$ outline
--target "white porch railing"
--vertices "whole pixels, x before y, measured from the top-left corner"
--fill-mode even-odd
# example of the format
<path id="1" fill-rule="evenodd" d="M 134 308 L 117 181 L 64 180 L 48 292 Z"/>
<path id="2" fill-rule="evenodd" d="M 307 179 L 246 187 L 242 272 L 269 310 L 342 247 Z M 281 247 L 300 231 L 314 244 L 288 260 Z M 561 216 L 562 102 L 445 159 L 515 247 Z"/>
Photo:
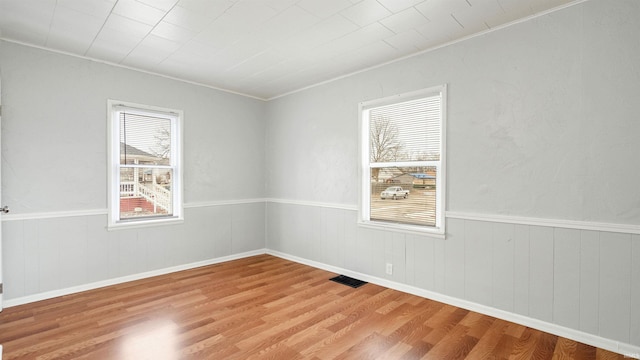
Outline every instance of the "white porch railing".
<path id="1" fill-rule="evenodd" d="M 169 191 L 162 187 L 156 184 L 153 184 L 150 186 L 139 184 L 138 189 L 139 194 L 143 197 L 149 202 L 154 204 L 154 212 L 156 212 L 156 207 L 159 207 L 171 214 L 171 195 Z"/>
<path id="2" fill-rule="evenodd" d="M 134 182 L 121 182 L 120 185 L 120 197 L 135 197 L 136 195 L 136 183 Z"/>
<path id="3" fill-rule="evenodd" d="M 157 207 L 169 213 L 172 213 L 171 203 L 172 197 L 170 191 L 159 185 L 153 184 L 148 185 L 134 182 L 121 182 L 120 187 L 120 198 L 137 197 L 142 197 L 154 206 L 154 211 L 156 213 Z"/>

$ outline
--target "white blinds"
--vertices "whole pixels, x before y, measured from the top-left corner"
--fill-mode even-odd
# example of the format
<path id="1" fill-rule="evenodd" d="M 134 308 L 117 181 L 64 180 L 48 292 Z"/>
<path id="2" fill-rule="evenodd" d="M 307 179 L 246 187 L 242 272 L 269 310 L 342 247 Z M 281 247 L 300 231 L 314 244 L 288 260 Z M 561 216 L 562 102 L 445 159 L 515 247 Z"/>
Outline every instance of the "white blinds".
<path id="1" fill-rule="evenodd" d="M 171 162 L 170 156 L 171 152 L 171 119 L 141 114 L 125 111 L 119 112 L 120 130 L 120 164 L 138 164 L 161 165 L 169 165 Z"/>
<path id="2" fill-rule="evenodd" d="M 429 161 L 438 161 L 440 157 L 440 128 L 442 113 L 441 96 L 437 95 L 373 108 L 369 110 L 370 148 L 370 162 L 374 163 L 385 162 Z"/>

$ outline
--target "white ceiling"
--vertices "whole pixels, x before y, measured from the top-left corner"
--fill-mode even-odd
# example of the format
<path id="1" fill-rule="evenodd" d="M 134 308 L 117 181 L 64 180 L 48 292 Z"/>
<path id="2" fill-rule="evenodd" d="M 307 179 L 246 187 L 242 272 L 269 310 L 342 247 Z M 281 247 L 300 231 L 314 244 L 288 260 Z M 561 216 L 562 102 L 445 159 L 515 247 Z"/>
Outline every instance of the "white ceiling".
<path id="1" fill-rule="evenodd" d="M 194 82 L 263 99 L 272 98 L 325 81 L 426 50 L 524 18 L 577 2 L 573 0 L 0 0 L 0 38 L 56 50 Z"/>

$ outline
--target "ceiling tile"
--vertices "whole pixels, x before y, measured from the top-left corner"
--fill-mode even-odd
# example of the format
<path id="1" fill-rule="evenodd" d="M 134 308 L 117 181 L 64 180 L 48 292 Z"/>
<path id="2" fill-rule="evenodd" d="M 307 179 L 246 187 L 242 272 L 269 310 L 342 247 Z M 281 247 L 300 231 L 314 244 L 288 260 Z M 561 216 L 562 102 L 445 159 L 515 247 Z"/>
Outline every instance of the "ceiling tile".
<path id="1" fill-rule="evenodd" d="M 489 29 L 491 23 L 495 23 L 496 19 L 504 19 L 504 13 L 497 2 L 498 1 L 476 1 L 469 7 L 462 7 L 452 12 L 452 16 L 468 31 L 477 32 L 485 31 Z"/>
<path id="2" fill-rule="evenodd" d="M 215 18 L 219 16 L 232 6 L 234 5 L 234 1 L 226 0 L 180 0 L 177 5 L 187 10 L 195 12 L 204 16 Z"/>
<path id="3" fill-rule="evenodd" d="M 464 29 L 453 17 L 449 16 L 439 17 L 429 22 L 424 26 L 416 29 L 426 40 L 429 48 L 434 44 L 444 44 L 463 37 L 467 34 Z"/>
<path id="4" fill-rule="evenodd" d="M 278 12 L 283 10 L 296 4 L 299 0 L 262 0 L 265 5 L 270 7 Z"/>
<path id="5" fill-rule="evenodd" d="M 0 36 L 6 37 L 40 46 L 44 46 L 47 38 L 50 25 L 52 21 L 56 4 L 56 0 L 39 0 L 35 1 L 13 0 L 2 0 L 0 3 Z"/>
<path id="6" fill-rule="evenodd" d="M 102 18 L 106 18 L 114 7 L 116 0 L 58 0 L 57 2 L 58 6 L 63 6 L 80 12 L 86 14 Z"/>
<path id="7" fill-rule="evenodd" d="M 143 39 L 138 46 L 143 46 L 147 48 L 147 49 L 151 48 L 170 53 L 172 53 L 179 49 L 182 45 L 181 43 L 170 40 L 156 35 L 150 34 Z"/>
<path id="8" fill-rule="evenodd" d="M 574 0 L 540 0 L 533 2 L 534 1 L 512 0 L 496 0 L 501 8 L 503 9 L 505 15 L 512 20 L 523 18 L 529 16 L 572 2 Z"/>
<path id="9" fill-rule="evenodd" d="M 112 29 L 117 31 L 128 35 L 134 38 L 142 38 L 148 34 L 153 29 L 152 26 L 115 14 L 111 14 L 104 25 L 104 29 Z"/>
<path id="10" fill-rule="evenodd" d="M 286 58 L 283 62 L 277 63 L 272 66 L 264 68 L 260 71 L 255 73 L 249 77 L 244 79 L 245 81 L 258 82 L 263 84 L 275 79 L 279 78 L 283 76 L 292 72 L 292 69 L 296 69 L 307 68 L 312 66 L 312 62 L 306 61 L 304 59 L 296 58 Z"/>
<path id="11" fill-rule="evenodd" d="M 194 37 L 195 40 L 201 43 L 206 43 L 212 48 L 220 50 L 224 49 L 232 45 L 251 31 L 255 28 L 252 26 L 243 26 L 243 24 L 238 22 L 237 19 L 227 14 L 223 14 L 210 24 L 201 32 Z"/>
<path id="12" fill-rule="evenodd" d="M 230 72 L 241 78 L 248 78 L 259 72 L 266 67 L 269 67 L 282 62 L 286 59 L 280 53 L 271 50 L 267 50 L 243 61 L 235 65 L 231 68 L 227 70 L 229 74 Z"/>
<path id="13" fill-rule="evenodd" d="M 155 26 L 162 18 L 165 14 L 165 12 L 134 0 L 119 0 L 113 10 L 113 13 L 148 25 Z"/>
<path id="14" fill-rule="evenodd" d="M 401 54 L 410 54 L 414 52 L 420 51 L 425 49 L 424 45 L 426 40 L 420 33 L 415 30 L 411 29 L 386 39 L 385 41 L 394 48 Z"/>
<path id="15" fill-rule="evenodd" d="M 86 53 L 87 56 L 93 57 L 116 63 L 120 63 L 138 44 L 143 38 L 134 38 L 128 34 L 115 29 L 103 29 L 98 35 L 87 52 Z"/>
<path id="16" fill-rule="evenodd" d="M 260 26 L 253 36 L 261 39 L 266 42 L 273 43 L 281 40 L 282 39 L 290 38 L 296 34 L 307 29 L 319 21 L 319 18 L 296 6 L 293 6 L 276 15 Z"/>
<path id="17" fill-rule="evenodd" d="M 48 36 L 46 46 L 62 51 L 78 54 L 84 54 L 90 46 L 94 38 L 93 34 L 79 32 L 66 29 L 58 29 L 57 31 L 50 31 Z"/>
<path id="18" fill-rule="evenodd" d="M 429 22 L 423 15 L 414 8 L 411 7 L 384 19 L 380 21 L 383 25 L 391 30 L 397 34 L 405 31 L 423 26 Z"/>
<path id="19" fill-rule="evenodd" d="M 434 21 L 436 21 L 441 18 L 446 18 L 451 16 L 451 14 L 467 10 L 471 8 L 470 4 L 464 0 L 447 0 L 446 2 L 442 1 L 426 1 L 414 7 L 428 19 Z"/>
<path id="20" fill-rule="evenodd" d="M 151 32 L 151 34 L 170 40 L 178 42 L 185 42 L 193 38 L 196 33 L 187 29 L 181 27 L 164 21 L 161 21 Z"/>
<path id="21" fill-rule="evenodd" d="M 340 55 L 335 61 L 341 63 L 347 68 L 349 72 L 356 71 L 382 63 L 388 62 L 397 57 L 397 50 L 384 41 L 377 41 L 375 42 L 351 51 Z"/>
<path id="22" fill-rule="evenodd" d="M 423 2 L 425 0 L 378 0 L 383 6 L 392 12 L 396 13 Z M 438 2 L 446 3 L 451 0 L 441 1 L 443 0 L 438 0 Z M 429 0 L 432 2 L 435 0 Z"/>
<path id="23" fill-rule="evenodd" d="M 163 11 L 164 12 L 166 12 L 170 10 L 175 6 L 178 1 L 179 0 L 136 0 L 147 5 Z"/>
<path id="24" fill-rule="evenodd" d="M 0 15 L 0 26 L 2 26 L 0 33 L 0 37 L 1 37 L 39 46 L 45 46 L 49 30 L 49 24 L 36 22 L 34 23 L 21 23 L 12 19 L 8 19 Z M 10 25 L 8 27 L 4 24 Z"/>
<path id="25" fill-rule="evenodd" d="M 9 28 L 5 28 L 0 31 L 0 37 L 38 46 L 45 46 L 48 35 L 49 28 L 43 24 L 36 24 L 30 23 L 28 24 L 19 24 L 13 25 Z M 0 25 L 2 22 L 0 19 Z"/>
<path id="26" fill-rule="evenodd" d="M 546 11 L 566 4 L 572 2 L 572 0 L 538 0 L 540 1 L 532 2 L 531 4 L 531 8 L 533 13 L 536 13 Z"/>
<path id="27" fill-rule="evenodd" d="M 301 0 L 296 4 L 301 8 L 317 16 L 322 19 L 327 18 L 343 10 L 344 9 L 353 5 L 350 0 L 325 0 L 321 1 L 313 0 Z"/>
<path id="28" fill-rule="evenodd" d="M 147 35 L 152 27 L 112 13 L 107 22 L 98 35 L 94 40 L 86 54 L 88 56 L 94 57 L 119 64 Z"/>
<path id="29" fill-rule="evenodd" d="M 192 56 L 206 58 L 212 57 L 221 50 L 220 49 L 214 48 L 209 45 L 210 44 L 200 42 L 194 39 L 193 39 L 185 43 L 184 44 L 179 52 L 185 56 Z"/>
<path id="30" fill-rule="evenodd" d="M 206 28 L 193 38 L 201 43 L 207 43 L 212 47 L 220 49 L 224 49 L 232 45 L 250 34 L 254 34 L 258 27 L 263 25 L 263 23 L 277 14 L 277 12 L 263 4 L 253 7 L 243 4 L 235 4 L 212 22 L 205 27 Z"/>
<path id="31" fill-rule="evenodd" d="M 380 20 L 391 15 L 392 13 L 375 0 L 363 0 L 363 1 L 341 12 L 341 14 L 359 26 L 365 26 Z"/>
<path id="32" fill-rule="evenodd" d="M 34 0 L 30 1 L 18 0 L 2 0 L 0 3 L 0 12 L 3 16 L 8 15 L 14 18 L 24 17 L 22 19 L 31 21 L 38 20 L 44 21 L 48 23 L 51 19 L 54 11 L 57 4 L 57 0 Z"/>
<path id="33" fill-rule="evenodd" d="M 225 14 L 228 15 L 237 22 L 239 26 L 248 27 L 256 26 L 264 22 L 278 14 L 278 12 L 261 1 L 257 0 L 252 0 L 250 1 L 246 1 L 238 2 L 225 11 Z"/>
<path id="34" fill-rule="evenodd" d="M 367 26 L 315 49 L 313 50 L 319 50 L 332 56 L 365 46 L 372 43 L 395 35 L 393 32 L 378 23 L 374 23 Z"/>
<path id="35" fill-rule="evenodd" d="M 322 21 L 279 44 L 278 50 L 292 56 L 318 46 L 322 45 L 351 33 L 360 28 L 344 17 L 338 14 Z"/>
<path id="36" fill-rule="evenodd" d="M 496 0 L 503 11 L 504 14 L 509 18 L 515 19 L 520 18 L 532 13 L 531 3 L 526 1 L 516 0 Z"/>
<path id="37" fill-rule="evenodd" d="M 223 9 L 219 14 L 203 13 L 185 8 L 180 6 L 176 6 L 170 11 L 167 14 L 162 21 L 179 26 L 182 28 L 190 30 L 194 32 L 199 32 L 203 30 L 219 16 L 225 11 Z"/>
<path id="38" fill-rule="evenodd" d="M 53 19 L 51 23 L 51 29 L 50 31 L 54 33 L 58 31 L 79 32 L 84 34 L 81 35 L 94 38 L 105 23 L 105 18 L 96 17 L 92 15 L 84 14 L 76 10 L 58 5 L 55 10 Z"/>
<path id="39" fill-rule="evenodd" d="M 219 67 L 222 67 L 222 70 L 226 71 L 240 63 L 245 61 L 267 50 L 268 49 L 268 45 L 256 37 L 248 36 L 221 51 L 215 55 L 217 61 L 219 61 Z"/>
<path id="40" fill-rule="evenodd" d="M 202 69 L 207 68 L 210 63 L 203 58 L 193 57 L 184 57 L 184 52 L 177 52 L 172 54 L 156 66 L 157 70 L 174 77 L 205 84 L 208 82 L 211 84 L 215 79 L 203 74 Z"/>
<path id="41" fill-rule="evenodd" d="M 129 66 L 155 71 L 160 63 L 170 56 L 172 52 L 165 49 L 154 46 L 151 46 L 141 43 L 127 55 L 125 59 L 123 59 L 121 63 Z"/>

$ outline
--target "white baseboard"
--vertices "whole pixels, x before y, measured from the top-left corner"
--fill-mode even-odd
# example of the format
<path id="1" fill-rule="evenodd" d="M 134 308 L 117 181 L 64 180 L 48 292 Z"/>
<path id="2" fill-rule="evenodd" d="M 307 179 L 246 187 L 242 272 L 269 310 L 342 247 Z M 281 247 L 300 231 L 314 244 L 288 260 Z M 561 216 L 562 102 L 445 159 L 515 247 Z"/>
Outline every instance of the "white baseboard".
<path id="1" fill-rule="evenodd" d="M 640 359 L 640 346 L 628 344 L 587 333 L 574 329 L 547 322 L 484 305 L 427 290 L 377 277 L 318 262 L 276 251 L 267 249 L 268 254 L 306 265 L 355 278 L 389 288 L 451 305 L 529 327 L 558 336 L 621 354 L 629 358 Z"/>
<path id="2" fill-rule="evenodd" d="M 244 258 L 263 254 L 267 253 L 266 248 L 252 251 L 196 262 L 192 263 L 140 273 L 81 285 L 62 289 L 45 292 L 3 301 L 3 306 L 7 308 L 66 295 L 99 288 L 152 277 L 195 268 Z"/>

